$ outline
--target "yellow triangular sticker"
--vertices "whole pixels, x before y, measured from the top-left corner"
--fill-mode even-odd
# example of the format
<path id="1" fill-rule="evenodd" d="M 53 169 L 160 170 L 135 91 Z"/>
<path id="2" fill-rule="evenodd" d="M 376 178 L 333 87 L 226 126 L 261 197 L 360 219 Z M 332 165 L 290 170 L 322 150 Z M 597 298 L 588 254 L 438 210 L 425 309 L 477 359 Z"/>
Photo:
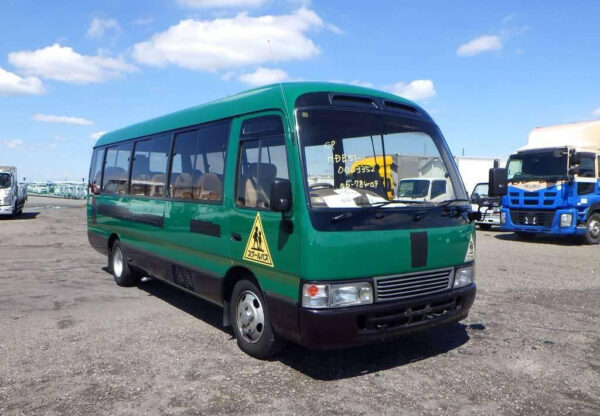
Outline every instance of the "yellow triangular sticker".
<path id="1" fill-rule="evenodd" d="M 257 212 L 257 214 L 251 229 L 246 247 L 243 255 L 243 259 L 268 266 L 274 267 L 272 259 L 260 217 L 260 213 Z"/>

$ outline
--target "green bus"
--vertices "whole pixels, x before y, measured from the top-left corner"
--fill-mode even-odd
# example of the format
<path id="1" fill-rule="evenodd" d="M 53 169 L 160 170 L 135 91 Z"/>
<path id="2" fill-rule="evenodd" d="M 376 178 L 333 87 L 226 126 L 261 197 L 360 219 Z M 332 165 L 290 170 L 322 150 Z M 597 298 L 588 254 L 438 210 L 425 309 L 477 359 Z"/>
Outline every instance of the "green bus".
<path id="1" fill-rule="evenodd" d="M 107 133 L 96 142 L 91 161 L 87 207 L 88 237 L 91 246 L 108 257 L 108 265 L 118 286 L 135 286 L 143 275 L 155 278 L 223 307 L 223 326 L 231 326 L 240 348 L 251 356 L 262 358 L 278 353 L 287 340 L 314 349 L 338 348 L 373 343 L 464 319 L 473 303 L 476 289 L 474 281 L 475 233 L 470 204 L 455 163 L 440 130 L 425 111 L 412 102 L 382 91 L 342 84 L 302 82 L 266 86 Z M 351 168 L 359 160 L 386 160 L 387 154 L 394 157 L 395 178 L 443 177 L 446 200 L 402 199 L 379 171 L 391 167 L 365 163 L 361 169 Z"/>

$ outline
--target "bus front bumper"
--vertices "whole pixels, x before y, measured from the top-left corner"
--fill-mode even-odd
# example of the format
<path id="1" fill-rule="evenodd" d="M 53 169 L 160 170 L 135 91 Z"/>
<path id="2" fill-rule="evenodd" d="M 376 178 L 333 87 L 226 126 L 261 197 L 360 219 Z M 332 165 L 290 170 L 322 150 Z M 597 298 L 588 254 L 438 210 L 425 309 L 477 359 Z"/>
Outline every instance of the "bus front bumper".
<path id="1" fill-rule="evenodd" d="M 376 343 L 442 325 L 454 323 L 466 318 L 475 298 L 476 286 L 472 285 L 440 294 L 408 300 L 376 303 L 368 305 L 336 309 L 315 309 L 299 308 L 300 343 L 304 346 L 315 349 L 334 349 Z"/>
<path id="2" fill-rule="evenodd" d="M 13 213 L 13 206 L 11 205 L 1 205 L 0 208 L 0 215 L 12 215 Z"/>

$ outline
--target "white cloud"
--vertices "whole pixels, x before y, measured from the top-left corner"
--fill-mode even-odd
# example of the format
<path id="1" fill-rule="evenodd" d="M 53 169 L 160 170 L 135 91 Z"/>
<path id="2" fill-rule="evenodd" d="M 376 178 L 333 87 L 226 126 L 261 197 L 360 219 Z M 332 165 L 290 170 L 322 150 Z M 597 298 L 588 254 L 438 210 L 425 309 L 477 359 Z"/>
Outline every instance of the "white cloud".
<path id="1" fill-rule="evenodd" d="M 331 23 L 327 23 L 327 28 L 332 32 L 339 35 L 343 35 L 347 33 L 342 29 L 335 25 Z"/>
<path id="2" fill-rule="evenodd" d="M 90 138 L 94 140 L 98 140 L 98 139 L 107 132 L 103 131 L 99 131 L 90 135 Z"/>
<path id="3" fill-rule="evenodd" d="M 600 117 L 600 107 L 596 109 L 592 112 L 592 116 L 593 115 L 597 117 Z"/>
<path id="4" fill-rule="evenodd" d="M 40 122 L 63 123 L 68 124 L 81 125 L 86 126 L 93 125 L 93 122 L 84 118 L 78 117 L 65 116 L 49 115 L 37 113 L 32 116 L 32 120 Z"/>
<path id="5" fill-rule="evenodd" d="M 473 56 L 481 53 L 490 51 L 499 50 L 503 48 L 503 42 L 501 36 L 491 35 L 485 35 L 476 38 L 464 44 L 460 45 L 456 52 L 458 56 Z"/>
<path id="6" fill-rule="evenodd" d="M 287 15 L 251 17 L 246 13 L 241 13 L 231 18 L 220 18 L 213 20 L 199 20 L 189 19 L 183 20 L 163 32 L 155 34 L 150 40 L 134 45 L 133 56 L 140 63 L 156 66 L 174 64 L 188 69 L 212 71 L 259 64 L 269 61 L 286 61 L 298 59 L 307 59 L 319 54 L 320 50 L 306 34 L 310 29 L 324 27 L 324 22 L 316 13 L 306 8 L 301 8 L 295 12 Z"/>
<path id="7" fill-rule="evenodd" d="M 238 78 L 241 81 L 252 86 L 258 86 L 280 82 L 284 81 L 289 80 L 288 74 L 282 69 L 260 67 L 253 72 L 241 74 Z"/>
<path id="8" fill-rule="evenodd" d="M 113 18 L 106 19 L 94 18 L 91 22 L 87 32 L 87 36 L 91 38 L 101 38 L 107 33 L 112 31 L 115 35 L 119 35 L 122 31 L 120 26 L 117 20 Z"/>
<path id="9" fill-rule="evenodd" d="M 11 140 L 3 140 L 2 143 L 6 148 L 11 149 L 18 150 L 22 149 L 23 141 L 19 139 L 13 139 Z"/>
<path id="10" fill-rule="evenodd" d="M 40 79 L 35 77 L 28 77 L 24 78 L 0 68 L 0 96 L 19 95 L 38 95 L 44 93 L 44 88 Z"/>
<path id="11" fill-rule="evenodd" d="M 177 3 L 183 6 L 194 8 L 221 8 L 219 9 L 228 8 L 233 8 L 256 7 L 263 5 L 268 0 L 177 0 Z"/>
<path id="12" fill-rule="evenodd" d="M 112 58 L 103 54 L 92 56 L 79 54 L 70 47 L 64 47 L 56 43 L 51 46 L 32 51 L 25 51 L 13 52 L 9 54 L 9 62 L 17 67 L 19 71 L 27 75 L 40 77 L 70 83 L 83 84 L 95 82 L 101 82 L 111 78 L 121 77 L 124 73 L 137 71 L 136 67 L 126 62 L 121 58 Z"/>
<path id="13" fill-rule="evenodd" d="M 407 84 L 402 82 L 399 82 L 385 88 L 392 93 L 410 100 L 425 100 L 434 96 L 438 93 L 435 90 L 433 80 L 415 80 Z"/>
<path id="14" fill-rule="evenodd" d="M 369 82 L 363 81 L 357 79 L 350 82 L 350 84 L 367 88 L 375 88 L 375 85 Z"/>

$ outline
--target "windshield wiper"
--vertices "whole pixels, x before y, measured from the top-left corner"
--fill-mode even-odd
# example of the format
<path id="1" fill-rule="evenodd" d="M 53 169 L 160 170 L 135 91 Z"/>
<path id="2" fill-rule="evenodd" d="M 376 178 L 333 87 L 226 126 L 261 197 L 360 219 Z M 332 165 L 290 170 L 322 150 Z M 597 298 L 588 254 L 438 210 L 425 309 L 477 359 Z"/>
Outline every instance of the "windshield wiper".
<path id="1" fill-rule="evenodd" d="M 387 206 L 387 205 L 399 203 L 400 204 L 418 204 L 429 205 L 431 204 L 427 204 L 423 201 L 417 200 L 393 200 L 389 201 L 377 202 L 366 207 L 380 207 Z"/>
<path id="2" fill-rule="evenodd" d="M 458 198 L 460 199 L 451 199 L 439 202 L 439 203 L 435 205 L 439 206 L 447 206 L 452 203 L 457 202 L 470 202 L 470 200 L 462 198 Z"/>
<path id="3" fill-rule="evenodd" d="M 337 222 L 341 220 L 349 218 L 353 216 L 353 213 L 349 212 L 344 212 L 344 213 L 331 217 L 331 222 Z"/>

